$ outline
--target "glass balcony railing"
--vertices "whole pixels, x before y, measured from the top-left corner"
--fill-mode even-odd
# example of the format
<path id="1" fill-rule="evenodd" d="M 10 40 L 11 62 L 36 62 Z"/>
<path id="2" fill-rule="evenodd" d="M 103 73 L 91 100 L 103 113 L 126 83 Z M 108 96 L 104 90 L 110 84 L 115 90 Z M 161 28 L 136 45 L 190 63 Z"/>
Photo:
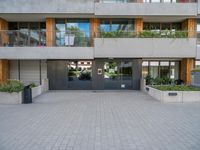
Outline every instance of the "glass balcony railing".
<path id="1" fill-rule="evenodd" d="M 197 3 L 197 0 L 95 0 L 95 2 L 100 3 Z"/>
<path id="2" fill-rule="evenodd" d="M 93 44 L 93 38 L 197 38 L 197 42 L 200 43 L 200 33 L 195 31 L 184 31 L 162 30 L 145 30 L 140 32 L 130 31 L 120 31 L 102 32 L 94 33 L 93 37 L 90 36 L 90 32 L 82 32 L 62 31 L 64 32 L 58 31 L 49 32 L 43 31 L 37 31 L 19 30 L 15 31 L 11 30 L 13 31 L 0 31 L 0 47 L 41 47 L 45 46 L 52 47 L 91 47 Z"/>
<path id="3" fill-rule="evenodd" d="M 91 42 L 92 40 L 90 36 L 90 32 L 84 32 L 80 31 L 76 32 L 70 31 L 45 31 L 27 30 L 9 30 L 5 31 L 0 31 L 0 47 L 39 47 L 46 46 L 69 47 L 89 47 L 91 46 Z M 48 36 L 50 38 L 45 38 Z"/>
<path id="4" fill-rule="evenodd" d="M 194 38 L 196 37 L 196 33 L 193 31 L 179 31 L 163 30 L 154 30 L 156 31 L 149 30 L 145 30 L 140 32 L 130 31 L 122 31 L 100 32 L 97 35 L 98 38 Z"/>
<path id="5" fill-rule="evenodd" d="M 7 30 L 3 31 L 0 31 L 0 46 L 7 47 L 17 47 L 34 46 L 32 47 L 39 46 L 46 46 L 46 33 L 45 31 L 29 30 Z"/>

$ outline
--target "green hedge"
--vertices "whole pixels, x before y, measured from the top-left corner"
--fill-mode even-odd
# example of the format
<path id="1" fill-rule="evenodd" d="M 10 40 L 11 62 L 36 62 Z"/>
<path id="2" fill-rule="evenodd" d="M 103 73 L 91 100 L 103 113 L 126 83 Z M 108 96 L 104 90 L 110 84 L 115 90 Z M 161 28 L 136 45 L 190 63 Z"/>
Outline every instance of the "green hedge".
<path id="1" fill-rule="evenodd" d="M 17 80 L 8 80 L 6 83 L 0 84 L 0 92 L 6 92 L 10 93 L 17 92 L 17 93 L 22 91 L 24 88 L 24 84 L 21 82 Z"/>
<path id="2" fill-rule="evenodd" d="M 152 87 L 162 91 L 200 91 L 200 88 L 190 86 L 178 85 L 170 85 L 162 86 L 158 85 L 160 86 L 152 86 Z"/>

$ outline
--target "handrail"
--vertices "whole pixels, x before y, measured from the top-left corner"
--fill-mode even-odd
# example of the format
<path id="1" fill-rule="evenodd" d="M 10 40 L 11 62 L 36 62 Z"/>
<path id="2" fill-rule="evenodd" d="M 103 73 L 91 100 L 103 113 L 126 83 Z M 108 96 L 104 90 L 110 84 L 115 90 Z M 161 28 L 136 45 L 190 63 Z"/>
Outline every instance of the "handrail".
<path id="1" fill-rule="evenodd" d="M 93 2 L 98 3 L 197 3 L 197 0 L 169 0 L 171 1 L 167 0 L 166 1 L 164 0 L 155 0 L 157 1 L 151 0 L 96 0 Z"/>

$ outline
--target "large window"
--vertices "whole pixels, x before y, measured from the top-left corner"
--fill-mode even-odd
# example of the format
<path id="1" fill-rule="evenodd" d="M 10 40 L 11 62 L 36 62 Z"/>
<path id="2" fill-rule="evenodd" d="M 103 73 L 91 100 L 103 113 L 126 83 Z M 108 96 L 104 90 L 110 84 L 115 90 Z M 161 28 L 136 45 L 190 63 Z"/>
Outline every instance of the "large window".
<path id="1" fill-rule="evenodd" d="M 131 19 L 102 19 L 100 23 L 100 32 L 105 32 L 120 31 L 133 31 L 134 29 L 134 21 Z"/>
<path id="2" fill-rule="evenodd" d="M 156 31 L 165 30 L 172 30 L 173 31 L 182 30 L 181 25 L 181 23 L 157 23 L 145 22 L 144 25 L 144 30 L 151 30 L 155 31 L 156 29 Z"/>
<path id="3" fill-rule="evenodd" d="M 196 68 L 200 69 L 200 61 L 195 61 L 195 68 Z"/>
<path id="4" fill-rule="evenodd" d="M 145 77 L 148 75 L 149 75 L 154 78 L 159 77 L 164 78 L 168 78 L 175 79 L 173 80 L 179 79 L 179 61 L 143 61 L 142 66 L 142 76 Z"/>
<path id="5" fill-rule="evenodd" d="M 197 35 L 198 43 L 200 43 L 200 20 L 197 20 Z"/>
<path id="6" fill-rule="evenodd" d="M 89 46 L 90 44 L 90 23 L 89 19 L 57 19 L 56 22 L 56 45 L 59 46 Z"/>

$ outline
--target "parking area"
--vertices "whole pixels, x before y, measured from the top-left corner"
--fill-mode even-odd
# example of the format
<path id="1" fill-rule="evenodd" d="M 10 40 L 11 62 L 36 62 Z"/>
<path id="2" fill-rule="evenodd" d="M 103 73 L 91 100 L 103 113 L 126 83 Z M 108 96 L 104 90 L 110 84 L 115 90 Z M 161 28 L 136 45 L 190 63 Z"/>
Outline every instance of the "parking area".
<path id="1" fill-rule="evenodd" d="M 164 104 L 139 91 L 55 91 L 51 91 L 35 99 L 33 104 L 24 105 L 0 105 L 0 150 L 200 150 L 200 103 L 178 103 L 180 104 L 170 103 Z"/>

